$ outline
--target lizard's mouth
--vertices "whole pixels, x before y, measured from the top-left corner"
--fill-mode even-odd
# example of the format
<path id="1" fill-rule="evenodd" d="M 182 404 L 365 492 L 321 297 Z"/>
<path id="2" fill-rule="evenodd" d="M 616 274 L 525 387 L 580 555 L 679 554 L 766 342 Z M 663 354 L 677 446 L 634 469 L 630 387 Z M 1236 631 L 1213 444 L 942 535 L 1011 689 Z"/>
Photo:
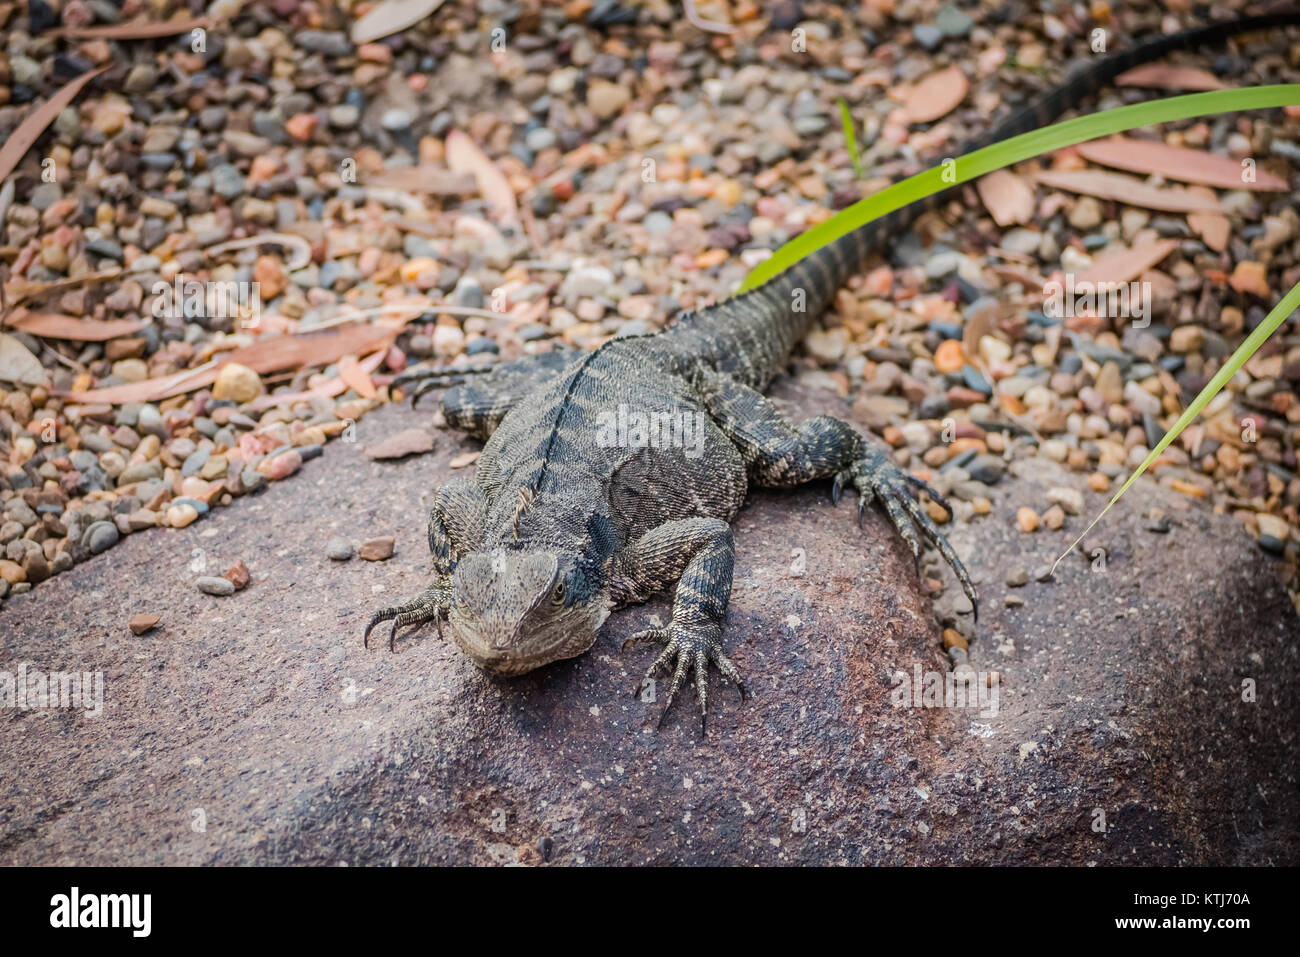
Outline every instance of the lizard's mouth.
<path id="1" fill-rule="evenodd" d="M 521 675 L 556 661 L 581 655 L 594 643 L 596 635 L 608 612 L 605 602 L 599 600 L 590 610 L 579 607 L 568 609 L 570 614 L 558 616 L 540 626 L 526 623 L 513 629 L 484 629 L 481 623 L 456 615 L 454 607 L 449 619 L 449 626 L 453 639 L 467 657 L 483 670 L 503 676 Z"/>

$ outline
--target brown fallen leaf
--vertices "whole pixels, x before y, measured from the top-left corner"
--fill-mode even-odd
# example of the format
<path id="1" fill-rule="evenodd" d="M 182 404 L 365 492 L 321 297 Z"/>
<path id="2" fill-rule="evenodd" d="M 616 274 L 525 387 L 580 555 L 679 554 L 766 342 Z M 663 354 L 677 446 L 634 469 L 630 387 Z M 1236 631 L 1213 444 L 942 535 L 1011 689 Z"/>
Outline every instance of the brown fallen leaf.
<path id="1" fill-rule="evenodd" d="M 79 39 L 150 39 L 172 36 L 189 32 L 195 29 L 206 28 L 211 25 L 211 18 L 205 16 L 196 18 L 177 18 L 165 21 L 146 21 L 78 27 L 65 27 L 50 31 L 50 35 Z"/>
<path id="2" fill-rule="evenodd" d="M 1210 91 L 1228 88 L 1216 76 L 1203 69 L 1156 63 L 1151 63 L 1132 68 L 1116 78 L 1116 84 L 1123 86 L 1141 86 L 1168 89 L 1203 91 Z"/>
<path id="3" fill-rule="evenodd" d="M 43 103 L 28 113 L 0 149 L 0 182 L 7 178 L 30 148 L 55 118 L 77 95 L 90 80 L 107 70 L 109 65 L 85 73 L 69 82 Z"/>
<path id="4" fill-rule="evenodd" d="M 1094 163 L 1145 174 L 1160 173 L 1164 178 L 1228 189 L 1244 189 L 1285 191 L 1290 188 L 1284 180 L 1262 169 L 1256 169 L 1254 182 L 1243 182 L 1243 167 L 1239 162 L 1230 158 L 1200 150 L 1172 146 L 1162 143 L 1125 137 L 1116 137 L 1078 144 L 1076 148 L 1079 154 Z"/>
<path id="5" fill-rule="evenodd" d="M 116 320 L 99 320 L 55 314 L 35 314 L 21 311 L 5 321 L 7 325 L 20 331 L 41 337 L 75 341 L 98 342 L 133 334 L 146 326 L 143 321 L 126 319 Z"/>
<path id="6" fill-rule="evenodd" d="M 1131 177 L 1095 170 L 1072 171 L 1040 171 L 1034 174 L 1036 180 L 1050 187 L 1150 209 L 1177 212 L 1203 211 L 1222 212 L 1222 208 L 1218 202 L 1176 187 L 1155 187 Z"/>
<path id="7" fill-rule="evenodd" d="M 419 166 L 391 168 L 366 176 L 366 186 L 391 188 L 409 192 L 443 196 L 454 196 L 474 193 L 479 188 L 477 178 L 470 173 L 454 173 L 441 166 L 425 164 Z"/>
<path id="8" fill-rule="evenodd" d="M 275 336 L 229 352 L 210 364 L 162 377 L 80 392 L 65 393 L 71 401 L 117 404 L 141 401 L 154 401 L 196 390 L 212 383 L 218 374 L 218 363 L 235 362 L 262 374 L 313 365 L 327 365 L 350 353 L 355 354 L 390 345 L 400 329 L 398 325 L 381 326 L 353 323 L 316 333 Z"/>
<path id="9" fill-rule="evenodd" d="M 345 384 L 353 389 L 364 398 L 374 398 L 377 393 L 376 387 L 366 372 L 361 367 L 355 354 L 343 355 L 338 361 L 337 368 L 339 377 Z"/>
<path id="10" fill-rule="evenodd" d="M 931 74 L 919 81 L 908 93 L 903 107 L 909 123 L 931 122 L 949 113 L 965 98 L 970 85 L 959 66 L 953 65 L 945 69 Z"/>
<path id="11" fill-rule="evenodd" d="M 354 23 L 350 33 L 353 44 L 368 43 L 404 30 L 418 23 L 434 12 L 443 4 L 444 0 L 382 0 Z"/>
<path id="12" fill-rule="evenodd" d="M 517 224 L 519 219 L 515 195 L 504 175 L 489 158 L 468 135 L 458 130 L 451 130 L 446 137 L 446 154 L 449 167 L 454 172 L 467 172 L 475 176 L 480 192 L 493 208 L 497 222 Z"/>
<path id="13" fill-rule="evenodd" d="M 397 460 L 411 455 L 424 454 L 434 449 L 434 437 L 421 428 L 410 428 L 391 434 L 373 446 L 366 448 L 366 454 L 371 458 L 377 460 Z"/>
<path id="14" fill-rule="evenodd" d="M 981 177 L 975 184 L 981 199 L 998 225 L 1003 227 L 1030 222 L 1034 212 L 1035 198 L 1034 189 L 1024 179 L 1008 169 L 1000 169 Z"/>
<path id="15" fill-rule="evenodd" d="M 251 403 L 254 411 L 262 411 L 275 406 L 290 405 L 316 397 L 332 397 L 343 394 L 348 387 L 340 377 L 333 377 L 309 390 L 295 393 L 277 393 L 260 396 Z M 385 346 L 360 361 L 360 368 L 368 375 L 374 372 L 382 362 L 388 350 Z"/>
<path id="16" fill-rule="evenodd" d="M 1076 278 L 1076 282 L 1111 283 L 1123 283 L 1131 281 L 1166 258 L 1179 245 L 1176 239 L 1161 239 L 1129 248 L 1121 246 L 1098 259 L 1081 275 Z"/>
<path id="17" fill-rule="evenodd" d="M 1231 231 L 1231 223 L 1227 217 L 1217 213 L 1195 212 L 1187 215 L 1188 224 L 1209 248 L 1217 252 L 1222 252 L 1226 249 Z"/>

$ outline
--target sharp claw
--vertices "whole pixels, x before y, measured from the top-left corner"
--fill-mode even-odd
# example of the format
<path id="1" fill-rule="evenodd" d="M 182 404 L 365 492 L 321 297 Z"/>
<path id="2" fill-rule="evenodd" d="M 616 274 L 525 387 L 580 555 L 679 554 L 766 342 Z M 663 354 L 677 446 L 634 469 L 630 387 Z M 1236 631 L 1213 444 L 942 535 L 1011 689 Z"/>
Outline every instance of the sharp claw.
<path id="1" fill-rule="evenodd" d="M 865 510 L 865 502 L 859 497 L 857 513 L 857 522 L 859 529 L 861 529 L 863 517 Z"/>
<path id="2" fill-rule="evenodd" d="M 837 473 L 834 479 L 832 489 L 832 501 L 833 505 L 837 505 L 841 497 L 843 485 L 842 480 L 842 473 Z"/>

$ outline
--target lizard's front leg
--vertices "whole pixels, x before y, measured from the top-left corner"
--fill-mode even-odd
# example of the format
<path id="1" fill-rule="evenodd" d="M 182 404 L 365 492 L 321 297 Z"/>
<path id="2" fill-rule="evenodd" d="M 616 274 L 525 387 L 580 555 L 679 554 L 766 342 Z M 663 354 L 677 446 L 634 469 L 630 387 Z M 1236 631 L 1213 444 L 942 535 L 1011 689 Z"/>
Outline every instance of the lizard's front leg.
<path id="1" fill-rule="evenodd" d="M 847 423 L 829 416 L 820 416 L 792 425 L 763 394 L 721 373 L 704 372 L 699 383 L 701 397 L 712 418 L 738 448 L 754 482 L 762 487 L 792 487 L 820 478 L 833 478 L 832 499 L 837 502 L 843 485 L 852 485 L 859 497 L 858 521 L 867 505 L 878 499 L 898 533 L 918 560 L 921 546 L 917 531 L 938 550 L 953 571 L 977 614 L 978 600 L 965 565 L 913 495 L 922 490 L 951 515 L 951 508 L 941 494 L 891 461 L 884 451 Z"/>
<path id="2" fill-rule="evenodd" d="M 449 608 L 451 575 L 463 554 L 481 544 L 487 504 L 482 488 L 463 478 L 457 478 L 439 488 L 430 513 L 428 528 L 428 542 L 434 560 L 435 582 L 420 595 L 400 605 L 382 609 L 372 617 L 365 630 L 363 640 L 367 647 L 370 631 L 381 622 L 391 620 L 390 650 L 395 650 L 395 636 L 399 627 L 436 620 L 441 637 L 441 621 Z"/>
<path id="3" fill-rule="evenodd" d="M 710 661 L 744 693 L 744 687 L 737 669 L 722 651 L 722 625 L 731 592 L 735 545 L 729 525 L 720 519 L 692 518 L 667 522 L 628 544 L 616 558 L 610 595 L 617 605 L 641 602 L 677 581 L 671 623 L 666 627 L 646 629 L 632 636 L 624 645 L 645 641 L 663 642 L 665 648 L 638 685 L 638 693 L 650 679 L 672 668 L 672 681 L 660 721 L 661 725 L 674 699 L 693 669 L 703 725 L 707 710 L 707 672 Z"/>

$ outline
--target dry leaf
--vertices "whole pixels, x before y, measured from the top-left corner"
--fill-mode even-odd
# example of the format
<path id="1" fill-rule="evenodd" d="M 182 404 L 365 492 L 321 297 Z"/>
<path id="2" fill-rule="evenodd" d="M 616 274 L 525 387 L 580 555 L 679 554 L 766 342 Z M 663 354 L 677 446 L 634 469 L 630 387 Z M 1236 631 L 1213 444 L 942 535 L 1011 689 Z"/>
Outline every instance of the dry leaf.
<path id="1" fill-rule="evenodd" d="M 1285 191 L 1290 187 L 1284 180 L 1261 169 L 1255 169 L 1255 182 L 1243 182 L 1241 163 L 1230 158 L 1200 150 L 1172 146 L 1162 143 L 1124 137 L 1081 143 L 1076 148 L 1080 155 L 1094 163 L 1145 174 L 1157 173 L 1169 179 L 1229 189 L 1245 189 Z"/>
<path id="2" fill-rule="evenodd" d="M 492 205 L 497 221 L 504 223 L 518 223 L 518 215 L 515 196 L 504 175 L 468 135 L 458 130 L 451 130 L 446 137 L 446 153 L 449 166 L 453 172 L 467 172 L 475 175 L 481 195 Z"/>
<path id="3" fill-rule="evenodd" d="M 1076 278 L 1076 282 L 1111 283 L 1125 283 L 1133 280 L 1168 256 L 1179 245 L 1176 239 L 1160 239 L 1131 248 L 1121 247 L 1113 250 L 1094 262 L 1084 273 Z"/>
<path id="4" fill-rule="evenodd" d="M 327 365 L 350 353 L 355 354 L 391 344 L 400 326 L 378 326 L 355 323 L 316 333 L 276 336 L 226 353 L 220 363 L 236 362 L 262 374 L 313 365 Z M 153 401 L 196 390 L 212 383 L 217 376 L 218 366 L 216 360 L 212 364 L 154 379 L 80 392 L 68 392 L 66 397 L 75 402 L 103 402 L 114 404 L 142 401 Z"/>
<path id="5" fill-rule="evenodd" d="M 418 23 L 434 12 L 443 4 L 444 0 L 382 0 L 354 23 L 350 34 L 353 44 L 368 43 L 404 30 Z"/>
<path id="6" fill-rule="evenodd" d="M 1155 63 L 1151 63 L 1132 68 L 1116 78 L 1116 84 L 1122 86 L 1141 86 L 1168 89 L 1203 91 L 1223 90 L 1227 86 L 1211 73 L 1202 69 Z"/>
<path id="7" fill-rule="evenodd" d="M 221 242 L 205 248 L 205 252 L 210 256 L 215 256 L 225 252 L 266 244 L 274 244 L 283 246 L 291 251 L 292 257 L 285 267 L 286 271 L 293 272 L 303 268 L 311 262 L 311 246 L 303 237 L 288 233 L 267 233 L 254 236 Z"/>
<path id="8" fill-rule="evenodd" d="M 337 369 L 339 377 L 345 384 L 353 389 L 364 398 L 373 398 L 378 393 L 369 376 L 360 366 L 356 356 L 349 353 L 338 360 Z"/>
<path id="9" fill-rule="evenodd" d="M 417 454 L 424 454 L 434 449 L 434 437 L 421 428 L 409 428 L 389 435 L 373 446 L 366 448 L 366 454 L 373 460 L 394 460 Z"/>
<path id="10" fill-rule="evenodd" d="M 1231 230 L 1231 223 L 1227 217 L 1217 213 L 1188 213 L 1187 220 L 1189 225 L 1209 248 L 1217 252 L 1222 252 L 1226 249 Z"/>
<path id="11" fill-rule="evenodd" d="M 138 320 L 96 320 L 56 314 L 34 314 L 22 312 L 7 319 L 7 325 L 19 330 L 39 337 L 88 342 L 101 342 L 121 336 L 128 336 L 144 328 L 145 323 Z"/>
<path id="12" fill-rule="evenodd" d="M 998 225 L 1003 227 L 1030 222 L 1034 212 L 1035 198 L 1034 189 L 1024 179 L 1008 169 L 1000 169 L 981 177 L 975 184 L 981 199 Z"/>
<path id="13" fill-rule="evenodd" d="M 212 24 L 209 16 L 194 18 L 179 18 L 158 22 L 138 21 L 134 22 L 80 27 L 66 27 L 51 31 L 51 35 L 80 39 L 150 39 L 172 36 L 189 32 L 194 29 L 207 28 Z"/>
<path id="14" fill-rule="evenodd" d="M 268 394 L 253 399 L 252 408 L 257 412 L 276 406 L 289 405 L 316 397 L 332 397 L 343 394 L 348 387 L 340 377 L 333 377 L 305 392 Z M 388 351 L 386 345 L 359 362 L 359 367 L 367 374 L 373 373 L 383 360 Z"/>
<path id="15" fill-rule="evenodd" d="M 104 66 L 83 74 L 66 84 L 51 97 L 28 114 L 0 148 L 0 182 L 8 177 L 30 148 L 55 118 L 76 96 L 89 81 L 110 67 Z"/>
<path id="16" fill-rule="evenodd" d="M 933 73 L 918 82 L 907 95 L 903 108 L 910 123 L 932 122 L 952 111 L 965 97 L 969 88 L 968 80 L 958 66 L 954 65 L 943 70 Z"/>
<path id="17" fill-rule="evenodd" d="M 366 177 L 366 186 L 372 187 L 391 188 L 408 192 L 444 196 L 472 194 L 478 189 L 478 180 L 470 173 L 453 173 L 443 167 L 425 164 L 417 166 L 386 169 Z"/>
<path id="18" fill-rule="evenodd" d="M 1074 171 L 1040 171 L 1034 175 L 1037 180 L 1051 187 L 1150 209 L 1177 212 L 1201 211 L 1222 212 L 1222 208 L 1217 201 L 1196 195 L 1186 190 L 1174 187 L 1166 188 L 1152 186 L 1131 177 L 1095 170 Z"/>

